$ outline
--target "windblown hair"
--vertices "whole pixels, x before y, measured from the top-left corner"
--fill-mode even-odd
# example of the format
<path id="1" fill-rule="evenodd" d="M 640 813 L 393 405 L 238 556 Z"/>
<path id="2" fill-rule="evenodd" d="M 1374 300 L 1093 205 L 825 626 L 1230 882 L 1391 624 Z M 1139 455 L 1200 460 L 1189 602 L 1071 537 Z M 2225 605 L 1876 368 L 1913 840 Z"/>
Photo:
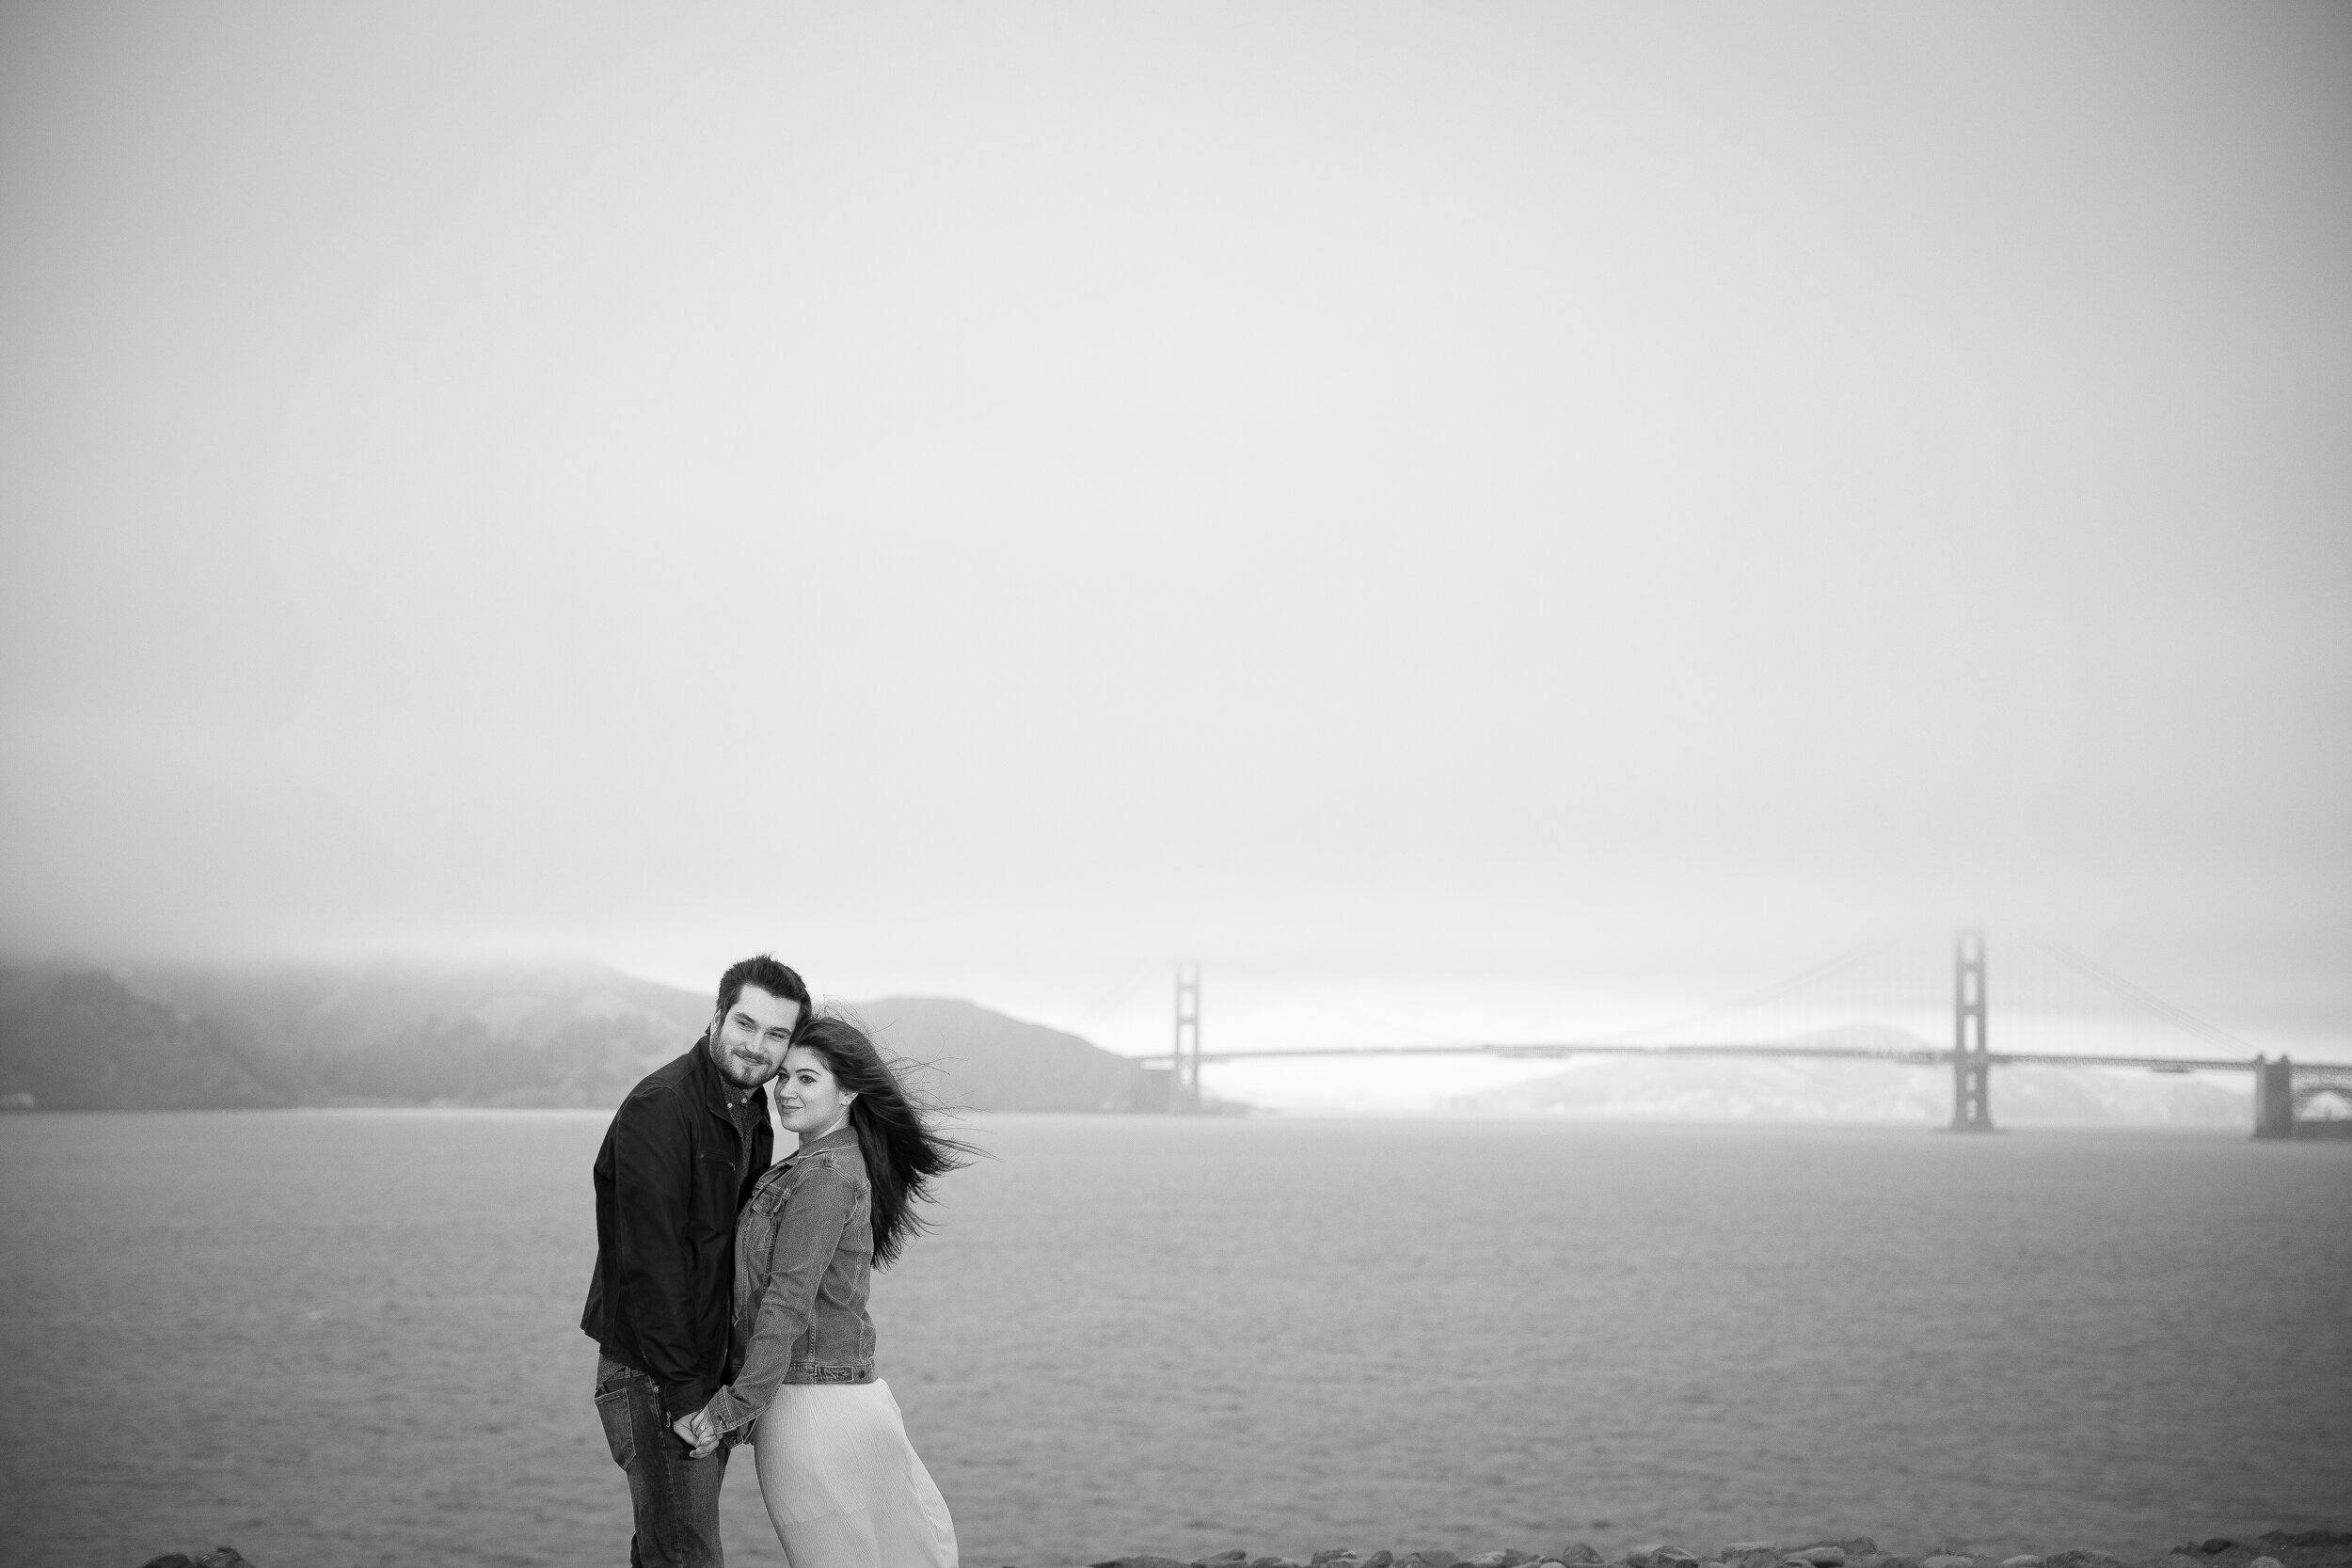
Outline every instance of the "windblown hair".
<path id="1" fill-rule="evenodd" d="M 906 1093 L 893 1069 L 863 1028 L 838 1016 L 822 1016 L 807 1022 L 791 1042 L 822 1057 L 841 1089 L 856 1093 L 848 1114 L 870 1180 L 874 1264 L 884 1267 L 900 1256 L 906 1243 L 926 1227 L 914 1205 L 931 1199 L 930 1180 L 969 1164 L 977 1150 L 934 1130 L 927 1111 Z"/>
<path id="2" fill-rule="evenodd" d="M 805 1026 L 812 1005 L 807 986 L 797 973 L 766 952 L 739 961 L 728 968 L 720 979 L 716 1002 L 716 1013 L 723 1019 L 734 1006 L 746 984 L 758 988 L 779 998 L 799 1004 L 799 1025 Z"/>

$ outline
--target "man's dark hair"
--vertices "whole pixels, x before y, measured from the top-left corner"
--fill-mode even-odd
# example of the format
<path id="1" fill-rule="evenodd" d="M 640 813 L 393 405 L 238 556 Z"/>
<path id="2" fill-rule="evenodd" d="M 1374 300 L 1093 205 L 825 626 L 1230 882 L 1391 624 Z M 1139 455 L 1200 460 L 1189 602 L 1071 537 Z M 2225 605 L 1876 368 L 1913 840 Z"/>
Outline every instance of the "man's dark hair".
<path id="1" fill-rule="evenodd" d="M 737 962 L 724 972 L 718 986 L 716 1011 L 722 1018 L 732 1009 L 746 985 L 754 986 L 778 997 L 800 1005 L 794 1033 L 808 1022 L 811 1007 L 810 995 L 803 979 L 794 970 L 764 953 Z"/>

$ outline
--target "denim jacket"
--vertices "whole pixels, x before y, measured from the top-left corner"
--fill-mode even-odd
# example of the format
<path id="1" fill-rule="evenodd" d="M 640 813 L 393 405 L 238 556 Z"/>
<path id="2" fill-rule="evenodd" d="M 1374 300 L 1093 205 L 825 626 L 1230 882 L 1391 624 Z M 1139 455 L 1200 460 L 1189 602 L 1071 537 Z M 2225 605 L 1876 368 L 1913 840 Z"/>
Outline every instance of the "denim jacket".
<path id="1" fill-rule="evenodd" d="M 761 1176 L 737 1223 L 732 1351 L 740 1361 L 730 1386 L 718 1390 L 707 1410 L 723 1432 L 733 1432 L 755 1419 L 782 1384 L 866 1384 L 875 1380 L 875 1334 L 867 1310 L 872 1252 L 870 1185 L 854 1129 L 845 1125 L 802 1148 Z"/>

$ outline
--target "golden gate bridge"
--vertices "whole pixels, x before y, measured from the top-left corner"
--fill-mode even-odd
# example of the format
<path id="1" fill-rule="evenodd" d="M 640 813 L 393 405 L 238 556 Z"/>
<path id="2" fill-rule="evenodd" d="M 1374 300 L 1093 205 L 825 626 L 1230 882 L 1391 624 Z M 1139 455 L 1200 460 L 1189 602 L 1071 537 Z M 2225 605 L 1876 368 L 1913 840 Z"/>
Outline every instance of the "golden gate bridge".
<path id="1" fill-rule="evenodd" d="M 2144 1069 L 2154 1073 L 2251 1072 L 2254 1137 L 2261 1139 L 2352 1136 L 2352 1120 L 2312 1116 L 2313 1105 L 2330 1099 L 2352 1101 L 2352 1062 L 2295 1062 L 2282 1051 L 2275 1059 L 2060 943 L 2036 939 L 2033 944 L 2048 957 L 2157 1024 L 2232 1053 L 2202 1055 L 2075 1050 L 1994 1050 L 1991 1042 L 1986 941 L 1980 930 L 1963 930 L 1952 946 L 1949 1046 L 1930 1043 L 1900 1030 L 1879 1030 L 1891 1043 L 1855 1044 L 1780 1037 L 1641 1043 L 1624 1037 L 1568 1041 L 1364 1044 L 1209 1050 L 1201 1042 L 1199 966 L 1180 967 L 1176 979 L 1174 1040 L 1170 1052 L 1140 1058 L 1168 1075 L 1165 1105 L 1175 1114 L 1198 1114 L 1210 1107 L 1200 1086 L 1202 1066 L 1279 1059 L 1475 1056 L 1528 1060 L 1615 1057 L 1652 1059 L 1775 1058 L 1878 1062 L 1915 1066 L 1948 1066 L 1952 1075 L 1952 1132 L 1991 1132 L 1993 1069 L 2013 1066 Z M 1866 949 L 1712 1013 L 1735 1012 L 1851 969 L 1874 950 Z"/>

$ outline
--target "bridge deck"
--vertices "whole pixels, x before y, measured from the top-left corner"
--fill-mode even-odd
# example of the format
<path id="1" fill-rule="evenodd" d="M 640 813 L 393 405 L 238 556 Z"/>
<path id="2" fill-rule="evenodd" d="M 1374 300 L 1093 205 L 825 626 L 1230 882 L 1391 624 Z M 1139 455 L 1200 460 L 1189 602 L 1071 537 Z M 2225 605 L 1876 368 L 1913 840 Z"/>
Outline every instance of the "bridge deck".
<path id="1" fill-rule="evenodd" d="M 1561 1059 L 1581 1055 L 1659 1056 L 1768 1056 L 1879 1061 L 1912 1065 L 1949 1065 L 1954 1053 L 1948 1048 L 1902 1049 L 1756 1043 L 1635 1045 L 1597 1043 L 1564 1043 L 1308 1047 L 1200 1052 L 1197 1060 L 1205 1065 L 1241 1061 L 1332 1056 L 1485 1055 L 1503 1058 Z M 2004 1052 L 1988 1053 L 1990 1064 L 2117 1067 L 2160 1070 L 2254 1070 L 2257 1058 L 2219 1057 L 2201 1058 Z M 2296 1062 L 2296 1070 L 2352 1072 L 2352 1064 Z M 1146 1064 L 1173 1064 L 1173 1053 L 1164 1053 L 1136 1058 Z"/>

